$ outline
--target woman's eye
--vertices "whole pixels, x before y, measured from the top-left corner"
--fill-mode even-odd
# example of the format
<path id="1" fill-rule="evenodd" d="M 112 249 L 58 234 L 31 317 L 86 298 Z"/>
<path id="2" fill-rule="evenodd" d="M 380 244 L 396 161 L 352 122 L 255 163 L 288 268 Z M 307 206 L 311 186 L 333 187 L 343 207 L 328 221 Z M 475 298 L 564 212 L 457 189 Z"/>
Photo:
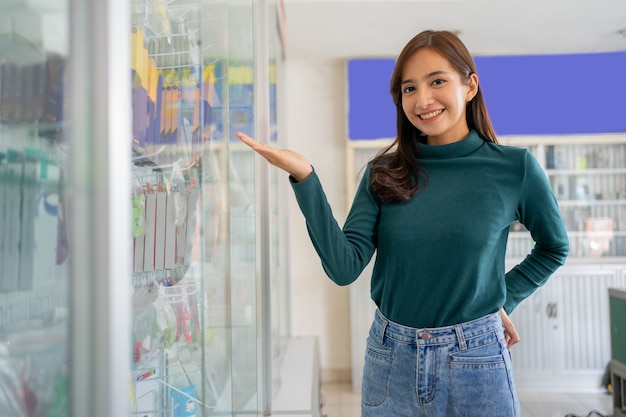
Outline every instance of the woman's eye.
<path id="1" fill-rule="evenodd" d="M 407 86 L 403 88 L 402 92 L 403 94 L 407 94 L 415 90 L 416 89 L 412 86 Z"/>
<path id="2" fill-rule="evenodd" d="M 446 81 L 442 79 L 437 79 L 433 81 L 432 84 L 433 85 L 437 86 L 438 85 L 443 85 Z"/>

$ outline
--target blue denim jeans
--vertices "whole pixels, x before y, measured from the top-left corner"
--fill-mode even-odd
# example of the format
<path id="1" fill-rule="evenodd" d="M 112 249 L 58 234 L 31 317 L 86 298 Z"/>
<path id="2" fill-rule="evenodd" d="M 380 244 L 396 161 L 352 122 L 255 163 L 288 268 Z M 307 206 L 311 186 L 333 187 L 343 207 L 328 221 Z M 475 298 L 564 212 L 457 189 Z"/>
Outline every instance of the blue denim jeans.
<path id="1" fill-rule="evenodd" d="M 362 385 L 362 417 L 408 416 L 413 417 L 520 417 L 520 407 L 514 385 L 510 353 L 506 345 L 503 326 L 498 312 L 469 322 L 446 327 L 421 329 L 404 326 L 390 321 L 377 310 L 368 338 Z"/>

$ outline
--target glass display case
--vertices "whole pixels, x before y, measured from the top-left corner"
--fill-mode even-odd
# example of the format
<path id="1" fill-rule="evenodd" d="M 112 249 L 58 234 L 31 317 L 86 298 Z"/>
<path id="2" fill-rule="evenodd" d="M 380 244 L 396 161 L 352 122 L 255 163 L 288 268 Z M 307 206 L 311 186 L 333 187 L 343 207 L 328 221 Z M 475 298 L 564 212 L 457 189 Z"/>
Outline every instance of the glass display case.
<path id="1" fill-rule="evenodd" d="M 235 139 L 234 132 L 241 131 L 267 142 L 277 142 L 277 73 L 282 57 L 282 46 L 276 28 L 276 2 L 257 7 L 252 1 L 232 2 L 133 0 L 131 7 L 133 135 L 133 298 L 132 415 L 215 415 L 256 414 L 271 407 L 271 401 L 280 386 L 279 372 L 286 329 L 279 321 L 286 306 L 284 263 L 281 223 L 280 189 L 268 167 L 258 163 L 255 153 Z"/>
<path id="2" fill-rule="evenodd" d="M 50 417 L 73 415 L 112 416 L 264 415 L 284 384 L 281 373 L 288 330 L 283 205 L 279 178 L 233 137 L 238 129 L 267 142 L 277 142 L 277 87 L 283 51 L 277 2 L 190 0 L 6 0 L 0 6 L 0 311 L 0 416 Z"/>
<path id="3" fill-rule="evenodd" d="M 66 98 L 65 76 L 68 60 L 68 24 L 67 1 L 50 1 L 45 4 L 13 0 L 0 4 L 0 416 L 66 416 L 68 411 L 70 267 L 69 232 L 67 220 L 67 201 L 71 196 L 72 182 L 68 174 Z"/>

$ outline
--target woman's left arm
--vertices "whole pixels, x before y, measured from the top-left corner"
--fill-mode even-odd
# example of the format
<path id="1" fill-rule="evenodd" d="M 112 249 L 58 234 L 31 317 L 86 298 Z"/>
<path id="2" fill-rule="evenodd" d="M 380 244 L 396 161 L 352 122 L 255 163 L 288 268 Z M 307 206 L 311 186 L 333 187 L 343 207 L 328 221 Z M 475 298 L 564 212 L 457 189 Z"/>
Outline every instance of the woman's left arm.
<path id="1" fill-rule="evenodd" d="M 504 306 L 505 311 L 510 314 L 518 304 L 547 282 L 549 278 L 557 269 L 563 265 L 569 252 L 569 241 L 564 223 L 562 219 L 558 204 L 545 173 L 533 155 L 527 150 L 526 155 L 524 176 L 517 211 L 517 218 L 530 232 L 535 244 L 531 251 L 522 262 L 507 272 L 506 277 L 507 296 Z"/>

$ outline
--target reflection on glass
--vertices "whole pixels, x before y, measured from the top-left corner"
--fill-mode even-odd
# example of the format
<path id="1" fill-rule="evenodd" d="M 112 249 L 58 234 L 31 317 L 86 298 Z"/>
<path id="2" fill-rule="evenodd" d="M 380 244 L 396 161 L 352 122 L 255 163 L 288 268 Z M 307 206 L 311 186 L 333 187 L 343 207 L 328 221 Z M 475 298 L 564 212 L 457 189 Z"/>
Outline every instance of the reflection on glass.
<path id="1" fill-rule="evenodd" d="M 64 194 L 67 156 L 64 113 L 65 82 L 68 30 L 67 1 L 59 0 L 42 5 L 37 1 L 26 3 L 4 2 L 0 5 L 0 416 L 66 416 L 68 411 L 68 329 L 69 235 L 66 215 L 69 196 Z"/>
<path id="2" fill-rule="evenodd" d="M 131 393 L 131 408 L 133 415 L 195 415 L 215 408 L 218 394 L 204 389 L 210 386 L 203 371 L 205 294 L 202 279 L 202 193 L 204 189 L 202 172 L 207 116 L 204 112 L 203 77 L 207 70 L 199 61 L 199 35 L 200 7 L 195 1 L 170 3 L 138 0 L 131 3 L 132 23 L 129 31 L 131 46 L 132 108 L 133 160 L 132 275 L 133 295 Z"/>
<path id="3" fill-rule="evenodd" d="M 230 240 L 229 244 L 231 277 L 232 361 L 233 412 L 249 412 L 257 409 L 258 364 L 257 359 L 259 330 L 257 316 L 257 270 L 258 264 L 256 243 L 258 230 L 255 182 L 255 154 L 234 139 L 234 131 L 242 131 L 253 135 L 255 130 L 254 107 L 254 25 L 253 2 L 249 0 L 235 3 L 229 1 L 228 14 L 229 29 L 227 38 L 226 65 L 227 73 L 222 73 L 223 82 L 218 90 L 228 100 L 223 109 L 228 115 L 222 132 L 218 131 L 218 138 L 223 140 L 223 145 L 228 148 L 227 170 L 230 221 L 229 226 Z"/>
<path id="4" fill-rule="evenodd" d="M 255 266 L 256 247 L 254 154 L 229 142 L 233 130 L 253 131 L 252 34 L 252 2 L 199 1 L 195 0 L 167 2 L 156 0 L 134 0 L 131 7 L 132 23 L 129 32 L 132 48 L 133 162 L 133 296 L 132 415 L 230 415 L 243 410 L 256 412 L 257 373 L 256 286 Z"/>

